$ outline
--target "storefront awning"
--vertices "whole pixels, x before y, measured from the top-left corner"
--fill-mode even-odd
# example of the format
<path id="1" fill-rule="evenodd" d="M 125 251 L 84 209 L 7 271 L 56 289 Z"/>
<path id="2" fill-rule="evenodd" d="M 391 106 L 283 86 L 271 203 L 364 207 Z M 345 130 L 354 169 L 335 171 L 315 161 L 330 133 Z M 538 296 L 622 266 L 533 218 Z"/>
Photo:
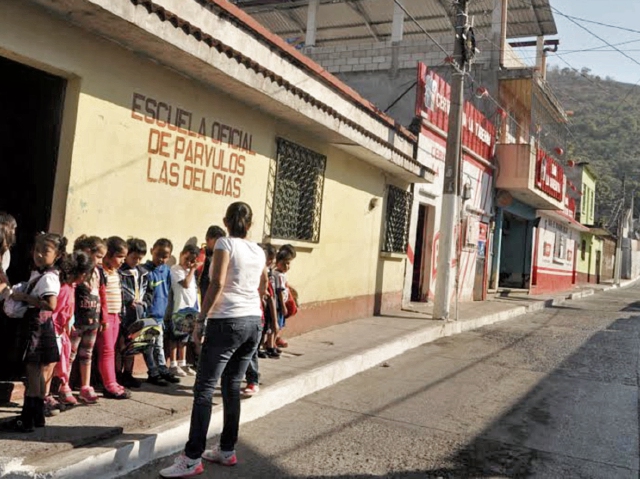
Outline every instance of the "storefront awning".
<path id="1" fill-rule="evenodd" d="M 566 225 L 571 228 L 580 232 L 589 232 L 592 230 L 590 228 L 580 223 L 570 216 L 565 213 L 561 211 L 549 210 L 545 210 L 537 212 L 558 222 Z"/>

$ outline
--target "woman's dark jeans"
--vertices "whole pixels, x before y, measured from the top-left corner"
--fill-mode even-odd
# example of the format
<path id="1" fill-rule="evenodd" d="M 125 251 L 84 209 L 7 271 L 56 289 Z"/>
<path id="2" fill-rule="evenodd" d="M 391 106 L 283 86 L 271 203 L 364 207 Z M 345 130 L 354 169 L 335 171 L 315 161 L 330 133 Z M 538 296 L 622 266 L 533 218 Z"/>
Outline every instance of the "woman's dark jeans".
<path id="1" fill-rule="evenodd" d="M 208 319 L 205 338 L 199 362 L 194 390 L 194 398 L 189 437 L 185 450 L 186 456 L 192 459 L 200 458 L 205 449 L 207 434 L 211 419 L 212 399 L 217 382 L 221 378 L 224 415 L 224 424 L 219 447 L 223 451 L 233 451 L 237 442 L 240 414 L 240 386 L 252 357 L 259 345 L 262 329 L 261 318 L 257 316 L 219 319 Z"/>

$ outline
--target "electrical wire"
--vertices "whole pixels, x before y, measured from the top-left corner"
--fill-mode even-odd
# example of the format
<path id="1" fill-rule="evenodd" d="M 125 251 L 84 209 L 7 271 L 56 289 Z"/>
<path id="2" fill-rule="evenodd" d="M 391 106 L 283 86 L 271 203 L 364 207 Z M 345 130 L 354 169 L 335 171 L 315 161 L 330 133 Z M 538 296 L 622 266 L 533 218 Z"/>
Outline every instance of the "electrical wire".
<path id="1" fill-rule="evenodd" d="M 447 59 L 453 56 L 447 51 L 419 22 L 403 5 L 400 0 L 394 0 L 394 2 L 413 22 L 445 55 Z M 454 59 L 451 63 L 458 72 L 459 73 L 464 73 L 461 68 Z"/>
<path id="2" fill-rule="evenodd" d="M 550 8 L 554 9 L 559 14 L 564 17 L 569 19 L 579 21 L 581 22 L 594 24 L 610 28 L 616 29 L 633 33 L 640 34 L 640 30 L 630 29 L 632 28 L 623 27 L 616 25 L 609 24 L 593 20 L 586 19 L 565 14 L 559 12 L 553 7 Z"/>
<path id="3" fill-rule="evenodd" d="M 566 18 L 577 26 L 618 52 L 634 63 L 640 66 L 640 61 L 632 57 L 609 42 L 593 32 L 586 27 L 577 22 L 573 17 L 567 15 L 562 12 L 551 6 L 551 9 L 558 14 Z"/>
<path id="4" fill-rule="evenodd" d="M 564 17 L 602 42 L 615 50 L 639 66 L 640 66 L 640 61 L 637 60 L 616 47 L 587 28 L 579 23 L 571 16 L 567 15 L 555 8 L 551 7 L 557 14 Z M 640 83 L 640 78 L 639 80 L 631 87 L 627 93 L 621 100 L 616 107 L 608 116 L 605 121 L 606 122 L 610 120 L 619 110 L 629 97 L 633 91 Z"/>

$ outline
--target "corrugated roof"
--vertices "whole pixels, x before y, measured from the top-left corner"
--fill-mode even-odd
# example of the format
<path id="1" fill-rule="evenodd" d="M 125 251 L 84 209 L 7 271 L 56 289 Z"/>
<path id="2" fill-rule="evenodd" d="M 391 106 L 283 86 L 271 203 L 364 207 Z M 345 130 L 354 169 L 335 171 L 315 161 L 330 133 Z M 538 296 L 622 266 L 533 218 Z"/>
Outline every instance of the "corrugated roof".
<path id="1" fill-rule="evenodd" d="M 321 0 L 317 17 L 317 45 L 345 42 L 356 42 L 366 38 L 371 39 L 386 40 L 390 38 L 394 6 L 394 0 Z M 293 40 L 304 33 L 309 0 L 231 0 L 238 6 L 250 14 L 271 31 L 289 41 Z M 509 0 L 508 38 L 557 35 L 556 24 L 549 4 L 550 0 Z M 420 24 L 424 28 L 432 34 L 452 32 L 451 11 L 450 0 L 404 0 L 403 5 Z M 475 29 L 490 29 L 492 21 L 493 0 L 476 0 L 469 5 Z M 405 18 L 405 36 L 420 32 L 420 28 L 409 18 Z"/>

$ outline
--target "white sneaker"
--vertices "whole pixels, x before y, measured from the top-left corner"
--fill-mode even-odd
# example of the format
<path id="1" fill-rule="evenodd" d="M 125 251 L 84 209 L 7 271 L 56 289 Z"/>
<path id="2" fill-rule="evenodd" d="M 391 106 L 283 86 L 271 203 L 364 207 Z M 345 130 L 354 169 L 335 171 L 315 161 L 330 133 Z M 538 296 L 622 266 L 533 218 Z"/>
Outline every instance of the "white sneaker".
<path id="1" fill-rule="evenodd" d="M 160 476 L 164 478 L 186 478 L 195 476 L 204 473 L 204 468 L 201 459 L 191 459 L 183 454 L 176 458 L 173 465 L 160 471 Z"/>
<path id="2" fill-rule="evenodd" d="M 219 448 L 215 448 L 210 450 L 207 450 L 203 453 L 202 458 L 207 461 L 225 466 L 235 466 L 237 463 L 237 457 L 235 451 L 228 453 L 224 453 L 219 450 Z"/>
<path id="3" fill-rule="evenodd" d="M 196 371 L 188 365 L 186 365 L 180 368 L 185 372 L 187 376 L 196 376 Z"/>
<path id="4" fill-rule="evenodd" d="M 169 368 L 170 373 L 178 377 L 186 377 L 187 375 L 187 373 L 181 368 L 177 366 Z"/>

